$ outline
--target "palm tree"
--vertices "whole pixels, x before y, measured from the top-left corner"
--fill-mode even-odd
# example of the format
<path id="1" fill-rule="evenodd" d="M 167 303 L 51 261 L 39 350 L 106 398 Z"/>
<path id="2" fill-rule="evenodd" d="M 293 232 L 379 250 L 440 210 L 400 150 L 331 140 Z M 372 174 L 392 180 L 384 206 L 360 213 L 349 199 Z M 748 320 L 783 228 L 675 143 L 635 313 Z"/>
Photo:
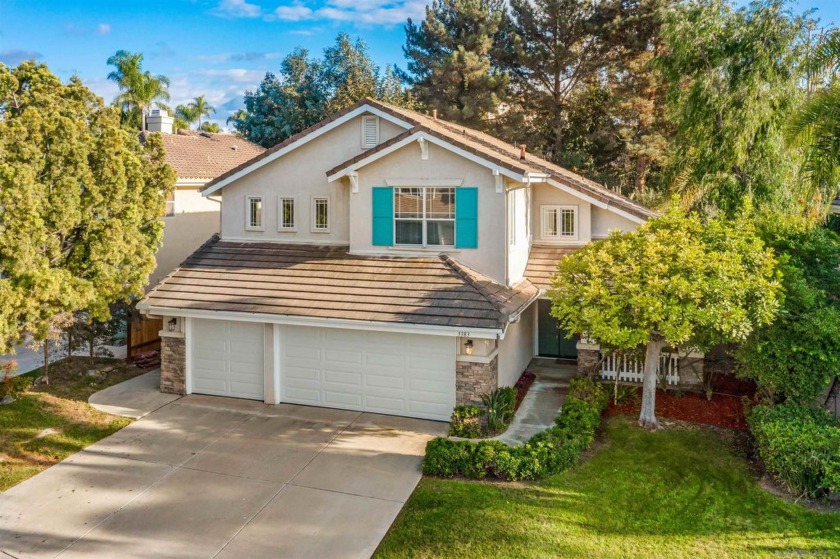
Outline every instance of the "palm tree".
<path id="1" fill-rule="evenodd" d="M 187 105 L 197 114 L 198 122 L 198 129 L 201 130 L 201 117 L 205 116 L 209 117 L 212 112 L 213 115 L 216 111 L 216 109 L 207 103 L 204 95 L 200 95 Z"/>
<path id="2" fill-rule="evenodd" d="M 108 79 L 115 82 L 121 90 L 115 101 L 123 107 L 127 114 L 139 111 L 141 130 L 145 130 L 146 113 L 154 102 L 167 101 L 170 97 L 168 92 L 169 80 L 166 76 L 152 74 L 148 71 L 143 71 L 142 66 L 143 55 L 139 53 L 131 53 L 125 50 L 121 50 L 107 60 L 108 64 L 115 67 L 115 71 L 109 72 Z"/>
<path id="3" fill-rule="evenodd" d="M 821 40 L 808 64 L 809 97 L 792 117 L 787 130 L 789 142 L 801 145 L 804 153 L 802 172 L 809 200 L 813 200 L 815 210 L 822 211 L 838 194 L 838 186 L 840 182 L 840 87 L 837 82 L 838 72 L 840 68 L 840 31 L 832 31 Z"/>
<path id="4" fill-rule="evenodd" d="M 195 122 L 199 117 L 196 111 L 191 106 L 183 105 L 177 105 L 174 116 L 179 123 L 181 128 L 190 128 L 193 122 Z"/>

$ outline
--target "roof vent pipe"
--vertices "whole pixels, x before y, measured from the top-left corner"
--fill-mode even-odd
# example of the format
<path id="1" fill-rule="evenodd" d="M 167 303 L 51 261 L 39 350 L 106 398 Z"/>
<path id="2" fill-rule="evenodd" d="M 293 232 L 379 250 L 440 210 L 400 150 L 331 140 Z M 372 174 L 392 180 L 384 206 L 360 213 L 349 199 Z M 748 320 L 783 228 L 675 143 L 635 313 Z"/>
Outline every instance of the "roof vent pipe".
<path id="1" fill-rule="evenodd" d="M 526 144 L 520 144 L 520 154 L 519 159 L 524 161 L 526 158 Z"/>

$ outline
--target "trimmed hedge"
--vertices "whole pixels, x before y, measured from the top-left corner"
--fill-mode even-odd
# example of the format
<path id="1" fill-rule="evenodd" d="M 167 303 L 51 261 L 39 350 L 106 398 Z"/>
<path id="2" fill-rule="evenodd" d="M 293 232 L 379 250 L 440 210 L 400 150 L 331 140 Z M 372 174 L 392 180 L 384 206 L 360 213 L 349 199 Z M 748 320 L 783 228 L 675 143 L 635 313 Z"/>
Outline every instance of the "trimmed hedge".
<path id="1" fill-rule="evenodd" d="M 601 414 L 607 402 L 607 396 L 601 384 L 586 377 L 576 377 L 571 381 L 568 395 L 554 426 L 534 436 L 522 446 L 510 447 L 499 441 L 454 441 L 444 437 L 435 438 L 427 444 L 423 468 L 424 473 L 442 477 L 462 476 L 475 479 L 482 479 L 489 476 L 507 480 L 539 479 L 566 469 L 577 461 L 581 453 L 591 445 L 600 422 Z"/>
<path id="2" fill-rule="evenodd" d="M 813 498 L 825 496 L 829 492 L 840 492 L 840 423 L 824 410 L 814 409 L 790 403 L 773 406 L 759 404 L 748 413 L 748 422 L 757 444 L 758 450 L 767 470 L 772 476 L 786 485 L 791 492 Z"/>

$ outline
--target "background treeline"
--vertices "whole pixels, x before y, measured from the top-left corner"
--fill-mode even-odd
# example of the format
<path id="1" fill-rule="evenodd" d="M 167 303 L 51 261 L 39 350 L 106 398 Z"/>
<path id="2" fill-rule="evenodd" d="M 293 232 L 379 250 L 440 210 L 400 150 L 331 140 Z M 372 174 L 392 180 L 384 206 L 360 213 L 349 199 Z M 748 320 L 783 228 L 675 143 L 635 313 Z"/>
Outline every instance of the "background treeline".
<path id="1" fill-rule="evenodd" d="M 813 124 L 821 119 L 801 115 L 808 102 L 835 88 L 830 48 L 840 43 L 831 29 L 822 29 L 810 13 L 796 13 L 796 5 L 784 0 L 764 0 L 740 7 L 728 0 L 434 0 L 422 21 L 407 21 L 403 48 L 408 67 L 379 69 L 372 61 L 366 45 L 343 34 L 319 58 L 300 48 L 284 59 L 277 74 L 268 73 L 257 89 L 245 95 L 245 108 L 228 121 L 241 135 L 268 147 L 366 96 L 428 112 L 435 108 L 442 117 L 528 147 L 529 151 L 580 173 L 655 208 L 677 195 L 683 207 L 709 214 L 737 215 L 748 198 L 761 211 L 823 219 L 826 205 L 836 195 L 835 161 L 815 148 Z M 831 133 L 820 145 L 835 148 Z M 819 114 L 830 114 L 836 104 Z"/>

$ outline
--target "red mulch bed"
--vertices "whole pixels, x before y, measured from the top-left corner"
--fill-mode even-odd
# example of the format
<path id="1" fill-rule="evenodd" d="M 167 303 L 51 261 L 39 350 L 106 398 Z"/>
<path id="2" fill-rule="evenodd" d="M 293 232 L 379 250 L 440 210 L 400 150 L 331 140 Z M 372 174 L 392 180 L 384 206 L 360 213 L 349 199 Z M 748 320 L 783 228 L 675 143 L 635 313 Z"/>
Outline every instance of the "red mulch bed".
<path id="1" fill-rule="evenodd" d="M 731 375 L 721 375 L 715 384 L 716 391 L 711 400 L 707 400 L 704 394 L 692 392 L 678 394 L 673 391 L 666 392 L 660 389 L 657 390 L 655 412 L 658 417 L 710 425 L 737 430 L 747 430 L 743 401 L 744 397 L 752 398 L 755 393 L 755 387 L 753 383 L 737 379 Z M 641 387 L 638 387 L 636 400 L 616 405 L 610 401 L 604 413 L 606 415 L 639 415 L 641 405 Z"/>
<path id="2" fill-rule="evenodd" d="M 535 374 L 527 370 L 526 369 L 514 385 L 517 390 L 517 393 L 515 406 L 515 410 L 518 410 L 522 401 L 536 378 Z"/>

